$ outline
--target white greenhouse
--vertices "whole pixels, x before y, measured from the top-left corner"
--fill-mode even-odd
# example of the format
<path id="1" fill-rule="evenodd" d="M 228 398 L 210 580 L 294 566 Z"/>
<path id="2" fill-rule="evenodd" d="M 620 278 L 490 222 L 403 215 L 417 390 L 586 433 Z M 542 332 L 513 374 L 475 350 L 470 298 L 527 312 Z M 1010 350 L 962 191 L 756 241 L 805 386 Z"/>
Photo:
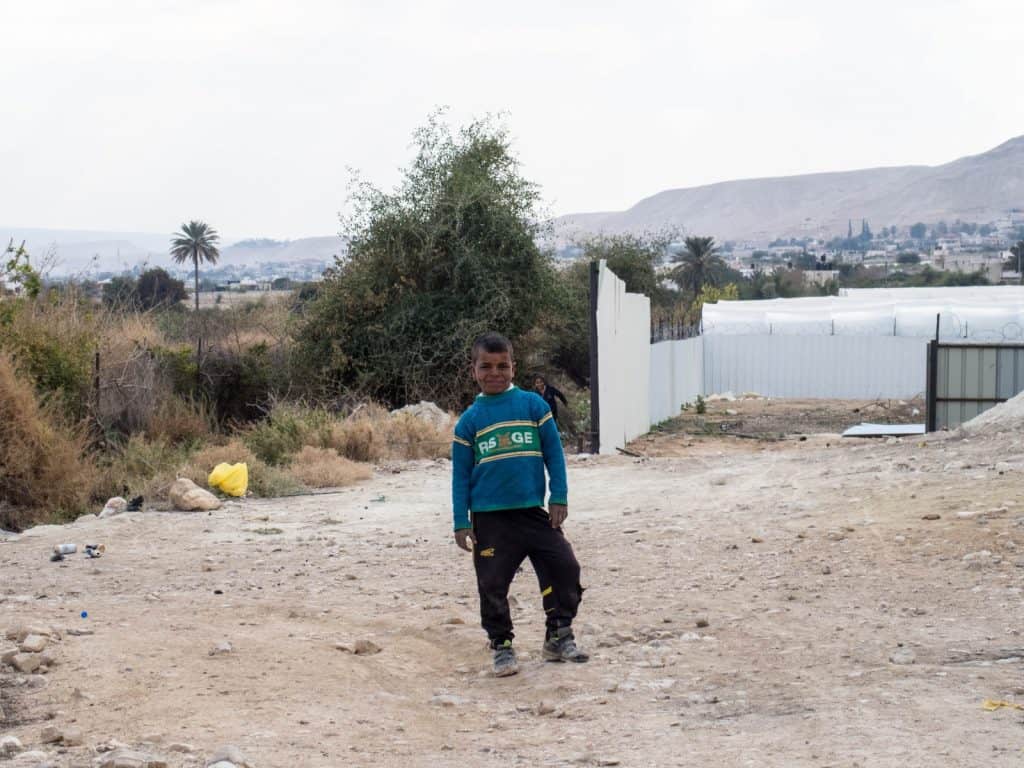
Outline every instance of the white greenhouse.
<path id="1" fill-rule="evenodd" d="M 1024 343 L 1024 287 L 1016 286 L 878 289 L 844 289 L 839 296 L 746 301 L 726 301 L 703 306 L 702 331 L 705 335 L 850 336 L 882 336 L 927 339 L 935 338 L 937 317 L 940 341 L 976 343 Z"/>

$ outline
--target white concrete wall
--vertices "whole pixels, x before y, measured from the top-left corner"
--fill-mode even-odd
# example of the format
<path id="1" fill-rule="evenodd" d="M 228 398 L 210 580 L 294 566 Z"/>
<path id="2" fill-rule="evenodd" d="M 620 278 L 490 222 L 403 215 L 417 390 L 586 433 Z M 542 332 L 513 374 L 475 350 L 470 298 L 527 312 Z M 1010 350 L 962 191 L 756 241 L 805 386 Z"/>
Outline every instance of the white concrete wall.
<path id="1" fill-rule="evenodd" d="M 769 397 L 870 399 L 875 398 L 909 398 L 925 393 L 927 339 L 887 336 L 797 335 L 706 335 L 694 339 L 650 344 L 650 306 L 648 297 L 625 292 L 625 284 L 601 263 L 598 281 L 598 385 L 601 453 L 614 454 L 617 448 L 649 431 L 651 425 L 678 415 L 682 403 L 694 401 L 698 394 L 755 392 Z"/>
<path id="2" fill-rule="evenodd" d="M 613 454 L 628 441 L 647 432 L 651 424 L 648 403 L 648 397 L 651 348 L 650 341 L 650 302 L 646 296 L 626 292 L 625 283 L 612 273 L 601 261 L 598 283 L 597 325 L 598 333 L 598 388 L 600 412 L 600 453 Z"/>
<path id="3" fill-rule="evenodd" d="M 690 339 L 659 342 L 651 345 L 649 384 L 649 424 L 655 424 L 678 415 L 682 404 L 695 401 L 697 394 L 704 394 L 704 345 L 703 336 Z"/>
<path id="4" fill-rule="evenodd" d="M 891 337 L 822 336 L 745 336 L 705 335 L 704 340 L 704 393 L 751 392 L 773 397 L 836 398 L 907 398 L 923 394 L 926 386 L 926 359 L 927 339 Z"/>

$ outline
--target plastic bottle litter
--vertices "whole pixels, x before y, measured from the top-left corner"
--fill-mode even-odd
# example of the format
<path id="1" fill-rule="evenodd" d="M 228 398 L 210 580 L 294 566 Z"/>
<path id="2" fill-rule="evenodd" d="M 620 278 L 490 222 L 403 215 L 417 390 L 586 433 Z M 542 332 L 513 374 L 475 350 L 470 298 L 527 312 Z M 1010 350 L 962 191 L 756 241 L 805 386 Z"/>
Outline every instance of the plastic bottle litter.
<path id="1" fill-rule="evenodd" d="M 49 559 L 53 562 L 63 561 L 66 554 L 71 554 L 77 551 L 77 546 L 73 543 L 66 543 L 62 544 L 56 545 L 53 548 L 53 553 Z"/>

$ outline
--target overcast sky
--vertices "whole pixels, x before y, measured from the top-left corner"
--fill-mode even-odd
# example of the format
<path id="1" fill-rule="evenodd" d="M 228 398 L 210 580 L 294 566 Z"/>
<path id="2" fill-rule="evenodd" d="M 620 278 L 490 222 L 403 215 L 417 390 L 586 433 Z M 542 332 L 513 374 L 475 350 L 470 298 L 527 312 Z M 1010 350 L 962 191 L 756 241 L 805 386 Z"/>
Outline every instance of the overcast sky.
<path id="1" fill-rule="evenodd" d="M 540 185 L 551 213 L 623 209 L 659 191 L 734 179 L 905 164 L 935 165 L 981 152 L 1024 132 L 1024 3 L 1019 0 L 922 1 L 718 0 L 519 2 L 296 0 L 0 0 L 0 226 L 171 232 L 186 218 L 203 218 L 227 235 L 290 238 L 337 233 L 346 197 L 346 167 L 357 167 L 366 180 L 390 189 L 411 156 L 411 134 L 437 106 L 448 105 L 452 122 L 503 111 L 526 176 Z"/>

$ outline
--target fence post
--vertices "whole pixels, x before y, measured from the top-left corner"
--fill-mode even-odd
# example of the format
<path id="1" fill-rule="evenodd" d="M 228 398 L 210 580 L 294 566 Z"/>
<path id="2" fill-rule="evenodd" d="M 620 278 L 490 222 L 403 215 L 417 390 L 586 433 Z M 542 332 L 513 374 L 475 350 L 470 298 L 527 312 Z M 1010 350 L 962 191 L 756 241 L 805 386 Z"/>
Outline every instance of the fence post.
<path id="1" fill-rule="evenodd" d="M 590 452 L 594 454 L 600 454 L 600 416 L 599 383 L 598 307 L 599 276 L 600 262 L 592 261 L 590 265 L 590 389 L 591 424 L 590 426 L 591 438 Z"/>
<path id="2" fill-rule="evenodd" d="M 94 354 L 94 377 L 93 381 L 94 401 L 94 406 L 96 414 L 98 415 L 100 402 L 100 352 L 97 347 Z"/>
<path id="3" fill-rule="evenodd" d="M 937 416 L 936 409 L 937 399 L 938 353 L 939 341 L 935 339 L 928 342 L 926 366 L 926 432 L 934 432 L 937 428 Z"/>

